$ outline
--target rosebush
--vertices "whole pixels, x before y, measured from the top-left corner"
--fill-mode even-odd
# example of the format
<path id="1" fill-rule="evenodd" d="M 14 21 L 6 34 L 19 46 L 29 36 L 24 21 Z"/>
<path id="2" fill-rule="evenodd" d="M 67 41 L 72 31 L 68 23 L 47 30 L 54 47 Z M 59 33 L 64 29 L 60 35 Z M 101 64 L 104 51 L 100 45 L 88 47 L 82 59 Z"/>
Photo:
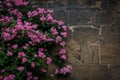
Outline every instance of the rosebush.
<path id="1" fill-rule="evenodd" d="M 69 65 L 64 64 L 67 60 L 67 51 L 63 48 L 66 44 L 65 39 L 66 41 L 67 33 L 67 28 L 62 20 L 58 21 L 53 18 L 52 16 L 53 10 L 47 10 L 43 8 L 39 8 L 30 4 L 29 1 L 23 0 L 4 0 L 0 1 L 0 80 L 42 80 L 40 75 L 39 77 L 38 73 L 45 74 L 46 76 L 46 80 L 52 79 L 52 77 L 57 76 L 65 76 L 69 75 L 72 69 L 73 68 Z M 48 73 L 48 66 L 51 64 L 56 64 L 58 68 L 51 74 Z M 53 55 L 52 50 L 55 46 L 55 45 L 59 48 L 58 53 L 55 53 L 55 55 Z M 37 69 L 37 72 L 32 70 Z"/>

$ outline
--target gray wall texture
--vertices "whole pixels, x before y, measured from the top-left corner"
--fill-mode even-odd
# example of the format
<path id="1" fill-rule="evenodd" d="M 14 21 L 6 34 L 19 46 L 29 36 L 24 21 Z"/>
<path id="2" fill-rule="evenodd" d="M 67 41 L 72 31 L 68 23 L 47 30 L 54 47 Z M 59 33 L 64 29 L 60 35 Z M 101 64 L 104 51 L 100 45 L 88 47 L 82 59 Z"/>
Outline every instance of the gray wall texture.
<path id="1" fill-rule="evenodd" d="M 43 7 L 47 9 L 52 9 L 54 10 L 54 14 L 53 15 L 55 19 L 60 20 L 62 19 L 69 28 L 69 32 L 68 30 L 69 36 L 69 41 L 68 39 L 66 48 L 68 51 L 68 59 L 69 63 L 73 66 L 73 70 L 71 76 L 67 79 L 64 80 L 120 80 L 120 0 L 31 0 L 33 4 L 35 4 L 39 6 L 39 7 Z"/>

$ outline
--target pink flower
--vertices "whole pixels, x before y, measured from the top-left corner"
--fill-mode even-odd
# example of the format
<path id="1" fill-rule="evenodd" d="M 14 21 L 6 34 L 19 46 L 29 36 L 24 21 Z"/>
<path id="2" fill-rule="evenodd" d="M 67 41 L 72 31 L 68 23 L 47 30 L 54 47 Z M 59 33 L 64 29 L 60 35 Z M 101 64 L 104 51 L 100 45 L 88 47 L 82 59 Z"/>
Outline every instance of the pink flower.
<path id="1" fill-rule="evenodd" d="M 38 77 L 33 77 L 33 80 L 38 80 Z"/>
<path id="2" fill-rule="evenodd" d="M 64 42 L 65 41 L 61 42 L 60 43 L 61 46 L 65 46 L 67 44 Z"/>
<path id="3" fill-rule="evenodd" d="M 13 52 L 8 51 L 7 54 L 7 56 L 12 56 L 13 54 Z"/>
<path id="4" fill-rule="evenodd" d="M 6 4 L 8 7 L 12 7 L 12 4 L 10 3 L 6 3 Z"/>
<path id="5" fill-rule="evenodd" d="M 32 72 L 27 72 L 27 76 L 32 76 Z"/>
<path id="6" fill-rule="evenodd" d="M 62 55 L 66 54 L 66 50 L 64 49 L 60 49 L 59 53 L 61 54 L 59 55 Z"/>
<path id="7" fill-rule="evenodd" d="M 4 32 L 3 35 L 4 40 L 11 40 L 12 38 L 11 34 L 6 32 Z"/>
<path id="8" fill-rule="evenodd" d="M 61 34 L 65 39 L 67 36 L 67 32 L 62 32 Z"/>
<path id="9" fill-rule="evenodd" d="M 58 33 L 57 28 L 56 30 L 53 26 L 51 29 L 53 35 L 57 35 Z"/>
<path id="10" fill-rule="evenodd" d="M 32 72 L 27 72 L 27 77 L 28 75 L 27 80 L 31 80 L 32 78 Z"/>
<path id="11" fill-rule="evenodd" d="M 63 30 L 66 31 L 67 30 L 67 26 L 62 26 Z"/>
<path id="12" fill-rule="evenodd" d="M 70 65 L 68 65 L 60 69 L 60 73 L 66 75 L 66 74 L 71 72 L 72 68 Z"/>
<path id="13" fill-rule="evenodd" d="M 24 52 L 18 52 L 18 58 L 23 57 L 25 57 L 26 56 Z"/>
<path id="14" fill-rule="evenodd" d="M 0 80 L 3 80 L 3 76 L 0 76 Z"/>
<path id="15" fill-rule="evenodd" d="M 14 44 L 12 47 L 13 49 L 17 49 L 18 48 L 18 44 Z"/>
<path id="16" fill-rule="evenodd" d="M 20 12 L 18 12 L 17 15 L 18 19 L 22 18 L 22 15 L 24 15 Z"/>
<path id="17" fill-rule="evenodd" d="M 22 58 L 22 63 L 23 63 L 27 62 L 27 58 L 23 57 L 25 58 Z"/>
<path id="18" fill-rule="evenodd" d="M 36 54 L 34 54 L 34 58 L 37 58 L 39 56 Z"/>
<path id="19" fill-rule="evenodd" d="M 67 59 L 66 55 L 61 55 L 60 57 L 61 59 L 66 60 Z"/>
<path id="20" fill-rule="evenodd" d="M 52 12 L 53 14 L 53 10 L 49 10 L 48 8 L 47 12 L 51 14 Z"/>
<path id="21" fill-rule="evenodd" d="M 32 16 L 37 16 L 38 14 L 39 13 L 35 10 L 33 11 L 32 12 Z"/>
<path id="22" fill-rule="evenodd" d="M 44 51 L 44 48 L 39 48 L 38 51 L 40 52 Z"/>
<path id="23" fill-rule="evenodd" d="M 3 80 L 10 80 L 8 76 L 5 76 Z"/>
<path id="24" fill-rule="evenodd" d="M 24 6 L 29 4 L 29 2 L 22 0 L 14 0 L 15 5 L 18 6 Z"/>
<path id="25" fill-rule="evenodd" d="M 52 60 L 50 57 L 47 57 L 47 59 L 46 63 L 49 64 L 53 61 Z"/>
<path id="26" fill-rule="evenodd" d="M 67 68 L 64 67 L 60 69 L 60 73 L 65 75 L 71 71 Z"/>
<path id="27" fill-rule="evenodd" d="M 35 9 L 34 11 L 30 11 L 27 13 L 28 17 L 33 17 L 38 15 L 38 13 Z"/>
<path id="28" fill-rule="evenodd" d="M 50 15 L 52 14 L 48 14 L 47 16 L 47 20 L 52 21 L 54 20 L 52 16 Z"/>
<path id="29" fill-rule="evenodd" d="M 34 68 L 35 67 L 35 63 L 33 62 L 31 62 L 31 67 Z"/>
<path id="30" fill-rule="evenodd" d="M 45 9 L 43 8 L 38 8 L 38 12 L 39 14 L 43 14 L 46 13 Z"/>
<path id="31" fill-rule="evenodd" d="M 7 77 L 9 77 L 9 80 L 14 80 L 15 76 L 14 74 L 11 74 Z"/>
<path id="32" fill-rule="evenodd" d="M 5 73 L 7 71 L 4 69 L 3 68 L 0 72 L 3 73 Z"/>
<path id="33" fill-rule="evenodd" d="M 47 38 L 46 41 L 51 42 L 55 40 L 52 38 Z"/>
<path id="34" fill-rule="evenodd" d="M 59 74 L 57 73 L 59 72 L 57 68 L 54 73 L 57 74 Z"/>
<path id="35" fill-rule="evenodd" d="M 38 57 L 40 57 L 44 59 L 46 56 L 44 53 L 39 51 L 38 53 Z"/>
<path id="36" fill-rule="evenodd" d="M 32 78 L 32 76 L 28 76 L 27 80 L 31 80 Z"/>
<path id="37" fill-rule="evenodd" d="M 64 23 L 61 19 L 58 23 L 60 26 L 64 24 Z"/>
<path id="38" fill-rule="evenodd" d="M 71 65 L 67 65 L 66 67 L 71 70 L 72 70 L 72 66 Z"/>
<path id="39" fill-rule="evenodd" d="M 23 46 L 22 48 L 26 50 L 27 48 L 27 46 Z"/>
<path id="40" fill-rule="evenodd" d="M 41 21 L 45 21 L 46 19 L 43 15 L 40 19 Z"/>
<path id="41" fill-rule="evenodd" d="M 22 66 L 18 67 L 17 66 L 17 70 L 21 72 L 24 71 L 25 68 Z"/>
<path id="42" fill-rule="evenodd" d="M 52 77 L 54 77 L 54 75 L 52 74 L 49 75 Z"/>
<path id="43" fill-rule="evenodd" d="M 31 17 L 32 15 L 31 11 L 30 11 L 27 13 L 28 17 Z"/>
<path id="44" fill-rule="evenodd" d="M 40 70 L 43 72 L 47 72 L 47 70 L 43 68 Z"/>
<path id="45" fill-rule="evenodd" d="M 56 39 L 56 43 L 60 42 L 62 40 L 61 36 L 57 36 Z"/>

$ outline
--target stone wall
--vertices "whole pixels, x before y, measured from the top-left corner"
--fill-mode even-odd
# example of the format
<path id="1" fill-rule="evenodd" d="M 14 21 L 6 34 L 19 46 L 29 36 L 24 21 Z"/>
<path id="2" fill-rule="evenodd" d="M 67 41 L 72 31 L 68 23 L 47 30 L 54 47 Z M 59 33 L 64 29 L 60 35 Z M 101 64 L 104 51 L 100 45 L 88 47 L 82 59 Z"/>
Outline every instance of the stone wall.
<path id="1" fill-rule="evenodd" d="M 65 24 L 69 26 L 69 32 L 68 30 L 69 35 L 69 39 L 67 43 L 66 49 L 68 50 L 68 54 L 69 58 L 68 60 L 73 66 L 73 71 L 70 78 L 67 80 L 120 80 L 120 1 L 118 0 L 32 0 L 32 3 L 37 5 L 40 7 L 48 8 L 49 9 L 53 9 L 55 13 L 53 14 L 54 18 L 56 18 L 58 20 L 62 19 L 65 23 Z"/>

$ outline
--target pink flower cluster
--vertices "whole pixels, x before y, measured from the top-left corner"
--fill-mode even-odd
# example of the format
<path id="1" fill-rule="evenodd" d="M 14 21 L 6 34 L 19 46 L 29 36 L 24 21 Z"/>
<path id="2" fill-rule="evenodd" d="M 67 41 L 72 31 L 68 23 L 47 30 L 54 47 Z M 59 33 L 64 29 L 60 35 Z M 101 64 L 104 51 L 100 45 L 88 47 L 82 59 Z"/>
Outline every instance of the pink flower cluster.
<path id="1" fill-rule="evenodd" d="M 64 60 L 68 59 L 67 58 L 66 53 L 67 53 L 65 49 L 60 49 L 59 54 L 60 54 L 60 58 Z"/>
<path id="2" fill-rule="evenodd" d="M 38 13 L 35 9 L 34 11 L 30 11 L 27 13 L 28 17 L 34 17 L 38 15 Z"/>
<path id="3" fill-rule="evenodd" d="M 68 65 L 59 69 L 56 69 L 54 73 L 55 75 L 60 74 L 66 75 L 70 73 L 72 69 L 72 66 L 70 65 Z"/>
<path id="4" fill-rule="evenodd" d="M 17 16 L 18 19 L 21 19 L 23 15 L 18 9 L 10 9 L 8 10 L 9 14 Z"/>
<path id="5" fill-rule="evenodd" d="M 13 19 L 13 17 L 12 17 L 1 15 L 0 22 L 1 23 L 10 23 Z"/>
<path id="6" fill-rule="evenodd" d="M 47 59 L 46 63 L 49 64 L 53 61 L 52 60 L 50 57 L 47 57 Z"/>
<path id="7" fill-rule="evenodd" d="M 67 65 L 67 66 L 60 69 L 60 73 L 64 75 L 65 75 L 71 72 L 72 68 L 70 65 Z"/>
<path id="8" fill-rule="evenodd" d="M 17 70 L 21 72 L 24 71 L 25 68 L 23 66 L 19 66 L 18 68 L 17 66 Z"/>
<path id="9" fill-rule="evenodd" d="M 15 79 L 15 75 L 14 74 L 10 74 L 10 75 L 3 78 L 1 75 L 0 79 L 3 80 L 14 80 Z"/>
<path id="10" fill-rule="evenodd" d="M 67 36 L 67 26 L 65 26 L 63 21 L 62 20 L 58 21 L 53 18 L 52 16 L 53 10 L 47 10 L 43 8 L 31 7 L 30 10 L 28 10 L 26 9 L 24 13 L 24 10 L 22 8 L 29 5 L 29 2 L 25 0 L 2 0 L 4 1 L 0 1 L 0 8 L 7 8 L 6 13 L 7 14 L 4 14 L 0 15 L 0 25 L 3 24 L 3 28 L 2 26 L 0 34 L 1 37 L 0 40 L 2 39 L 3 42 L 2 47 L 0 44 L 0 51 L 4 53 L 5 54 L 0 54 L 0 56 L 4 56 L 6 57 L 8 61 L 4 61 L 3 64 L 5 63 L 5 65 L 0 64 L 0 66 L 4 67 L 4 69 L 0 70 L 0 80 L 17 80 L 19 74 L 23 74 L 26 76 L 26 80 L 39 80 L 39 77 L 33 76 L 34 74 L 31 72 L 27 71 L 26 65 L 28 65 L 29 64 L 32 69 L 40 67 L 40 71 L 46 74 L 48 69 L 46 67 L 52 63 L 56 62 L 62 61 L 58 66 L 60 67 L 59 68 L 55 70 L 55 73 L 49 76 L 54 76 L 54 74 L 61 74 L 66 75 L 71 72 L 72 68 L 70 65 L 68 65 L 64 67 L 62 67 L 62 69 L 60 65 L 64 66 L 64 63 L 62 63 L 66 60 L 67 60 L 67 52 L 64 48 L 66 44 L 65 39 Z M 53 46 L 58 44 L 59 48 L 58 52 L 54 55 L 52 53 L 51 49 L 55 47 Z M 6 77 L 5 75 L 8 71 L 9 73 Z M 16 73 L 13 74 L 14 70 Z M 8 70 L 8 66 L 10 67 Z M 13 70 L 13 72 L 10 71 Z M 14 69 L 9 69 L 12 68 Z M 22 77 L 24 76 L 19 76 Z"/>
<path id="11" fill-rule="evenodd" d="M 38 80 L 38 77 L 34 77 L 32 73 L 33 72 L 27 72 L 27 79 L 25 80 Z"/>
<path id="12" fill-rule="evenodd" d="M 13 2 L 14 2 L 16 6 L 25 6 L 29 4 L 30 3 L 24 0 L 13 0 Z"/>
<path id="13" fill-rule="evenodd" d="M 46 58 L 46 56 L 43 51 L 45 50 L 43 48 L 39 48 L 38 51 L 38 57 L 41 57 L 42 59 Z"/>

